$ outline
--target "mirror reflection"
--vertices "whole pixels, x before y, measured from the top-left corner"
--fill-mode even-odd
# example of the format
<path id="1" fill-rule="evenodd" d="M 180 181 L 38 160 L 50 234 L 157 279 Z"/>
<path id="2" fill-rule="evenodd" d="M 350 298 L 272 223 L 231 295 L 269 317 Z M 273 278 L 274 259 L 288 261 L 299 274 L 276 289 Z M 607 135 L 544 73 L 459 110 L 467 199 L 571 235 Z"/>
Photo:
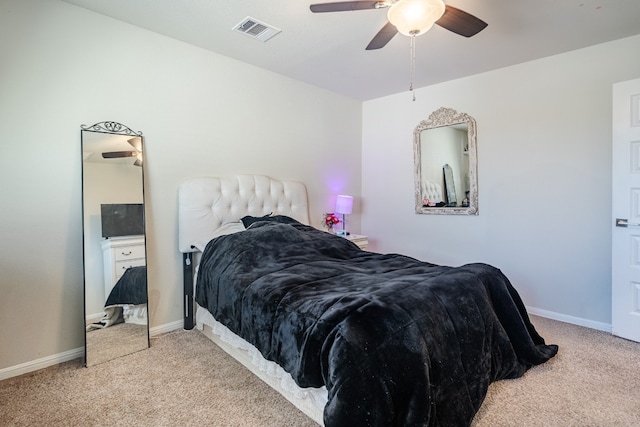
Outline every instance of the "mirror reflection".
<path id="1" fill-rule="evenodd" d="M 89 127 L 83 126 L 81 131 L 83 196 L 83 226 L 85 302 L 85 364 L 90 367 L 149 347 L 144 213 L 143 140 L 142 134 L 116 122 L 102 122 Z"/>
<path id="2" fill-rule="evenodd" d="M 415 211 L 421 214 L 451 214 L 478 215 L 477 165 L 476 128 L 475 120 L 466 114 L 447 108 L 440 108 L 431 114 L 427 120 L 421 121 L 414 131 Z"/>

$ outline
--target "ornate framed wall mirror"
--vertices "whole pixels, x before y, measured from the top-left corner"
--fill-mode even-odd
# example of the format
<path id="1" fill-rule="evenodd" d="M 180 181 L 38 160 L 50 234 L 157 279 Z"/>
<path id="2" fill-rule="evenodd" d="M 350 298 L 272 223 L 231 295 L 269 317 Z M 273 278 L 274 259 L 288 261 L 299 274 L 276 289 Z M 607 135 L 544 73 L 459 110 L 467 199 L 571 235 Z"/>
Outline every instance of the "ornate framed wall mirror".
<path id="1" fill-rule="evenodd" d="M 93 366 L 149 347 L 145 234 L 143 137 L 141 132 L 134 132 L 126 126 L 116 122 L 101 122 L 90 126 L 81 126 L 84 283 L 85 341 L 85 366 Z"/>
<path id="2" fill-rule="evenodd" d="M 427 120 L 421 121 L 414 131 L 414 164 L 415 212 L 420 214 L 478 215 L 477 155 L 476 122 L 471 116 L 449 108 L 440 108 L 432 113 Z"/>

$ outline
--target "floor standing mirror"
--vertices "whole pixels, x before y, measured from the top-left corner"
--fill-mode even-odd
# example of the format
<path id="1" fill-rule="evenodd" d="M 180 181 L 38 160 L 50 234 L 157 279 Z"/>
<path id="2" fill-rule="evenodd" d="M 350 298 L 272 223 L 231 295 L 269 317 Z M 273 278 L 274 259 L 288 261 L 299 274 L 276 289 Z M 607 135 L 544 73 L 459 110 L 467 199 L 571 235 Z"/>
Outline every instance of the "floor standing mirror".
<path id="1" fill-rule="evenodd" d="M 84 282 L 85 344 L 85 366 L 93 366 L 149 347 L 147 296 L 147 268 L 145 242 L 145 233 L 143 137 L 141 132 L 135 132 L 126 126 L 116 122 L 102 122 L 89 126 L 81 125 Z"/>

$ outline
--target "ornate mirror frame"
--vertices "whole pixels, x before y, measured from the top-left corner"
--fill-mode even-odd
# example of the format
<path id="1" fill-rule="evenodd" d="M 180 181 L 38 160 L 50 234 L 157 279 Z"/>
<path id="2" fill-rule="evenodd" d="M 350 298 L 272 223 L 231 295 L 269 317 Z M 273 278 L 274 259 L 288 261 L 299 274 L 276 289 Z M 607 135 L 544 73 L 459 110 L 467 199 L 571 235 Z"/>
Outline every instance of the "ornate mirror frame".
<path id="1" fill-rule="evenodd" d="M 430 114 L 428 119 L 420 122 L 414 131 L 414 171 L 415 211 L 418 214 L 478 215 L 477 155 L 476 122 L 474 118 L 464 113 L 459 113 L 453 109 L 442 107 Z M 468 190 L 459 192 L 458 199 L 464 198 L 464 203 L 459 199 L 456 206 L 430 206 L 425 204 L 426 194 L 424 194 L 423 175 L 423 155 L 429 155 L 425 151 L 423 146 L 426 142 L 426 133 L 430 130 L 444 127 L 461 128 L 466 127 L 467 136 L 466 145 L 462 147 L 461 156 L 468 159 Z M 444 179 L 441 187 L 444 189 Z"/>

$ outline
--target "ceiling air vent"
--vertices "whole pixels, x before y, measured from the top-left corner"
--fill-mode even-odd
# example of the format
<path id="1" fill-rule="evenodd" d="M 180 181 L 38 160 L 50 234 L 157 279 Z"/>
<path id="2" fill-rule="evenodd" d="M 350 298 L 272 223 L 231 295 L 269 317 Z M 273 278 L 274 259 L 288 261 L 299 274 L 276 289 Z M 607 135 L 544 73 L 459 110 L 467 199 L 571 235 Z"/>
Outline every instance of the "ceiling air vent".
<path id="1" fill-rule="evenodd" d="M 251 17 L 247 17 L 234 27 L 233 30 L 241 32 L 256 39 L 260 40 L 264 42 L 281 32 L 281 30 L 267 24 Z"/>

